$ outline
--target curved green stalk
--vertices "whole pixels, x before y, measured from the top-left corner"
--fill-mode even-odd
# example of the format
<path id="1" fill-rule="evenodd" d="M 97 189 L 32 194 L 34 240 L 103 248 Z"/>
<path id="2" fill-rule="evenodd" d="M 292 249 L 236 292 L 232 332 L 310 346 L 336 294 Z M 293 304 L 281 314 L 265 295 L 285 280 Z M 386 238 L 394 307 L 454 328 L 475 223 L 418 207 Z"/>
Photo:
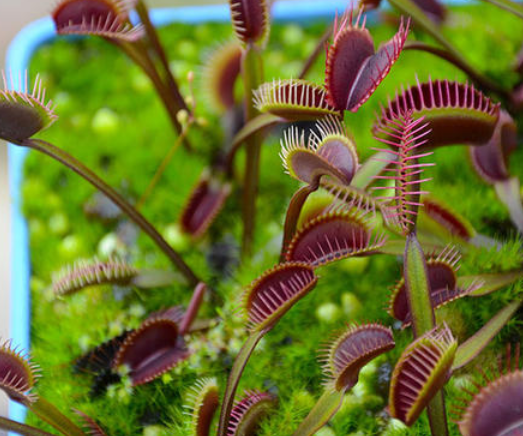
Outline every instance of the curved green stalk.
<path id="1" fill-rule="evenodd" d="M 41 430 L 31 426 L 16 422 L 4 417 L 0 417 L 0 429 L 11 431 L 24 436 L 56 436 L 52 434 Z"/>
<path id="2" fill-rule="evenodd" d="M 85 433 L 67 417 L 60 412 L 54 405 L 40 396 L 35 402 L 26 404 L 27 407 L 41 419 L 51 425 L 66 436 L 85 436 Z"/>
<path id="3" fill-rule="evenodd" d="M 61 163 L 78 174 L 92 185 L 103 193 L 117 205 L 136 225 L 142 229 L 169 258 L 174 265 L 184 276 L 191 286 L 196 286 L 200 281 L 190 267 L 185 263 L 181 257 L 165 240 L 150 222 L 111 187 L 86 166 L 68 153 L 53 145 L 45 141 L 38 139 L 29 139 L 20 144 L 43 153 Z"/>
<path id="4" fill-rule="evenodd" d="M 344 399 L 345 391 L 338 391 L 331 386 L 326 388 L 326 389 L 311 411 L 293 434 L 293 436 L 309 436 L 313 435 L 331 419 L 340 408 Z"/>
<path id="5" fill-rule="evenodd" d="M 122 50 L 123 53 L 129 57 L 129 59 L 142 69 L 144 73 L 148 76 L 156 90 L 156 92 L 163 104 L 166 110 L 170 120 L 175 129 L 178 133 L 182 133 L 182 127 L 177 118 L 177 114 L 179 110 L 178 104 L 173 100 L 172 96 L 155 67 L 147 52 L 145 45 L 139 41 L 132 43 L 115 40 L 107 40 Z M 189 148 L 188 138 L 184 138 L 184 143 Z"/>
<path id="6" fill-rule="evenodd" d="M 227 432 L 227 428 L 234 399 L 237 388 L 245 367 L 256 346 L 268 330 L 262 330 L 260 331 L 254 331 L 245 342 L 238 354 L 229 375 L 226 389 L 222 403 L 218 432 L 218 436 L 226 436 Z"/>
<path id="7" fill-rule="evenodd" d="M 281 253 L 280 256 L 280 261 L 284 260 L 288 245 L 296 231 L 297 222 L 298 222 L 301 211 L 305 202 L 309 196 L 309 195 L 318 190 L 320 178 L 316 179 L 314 184 L 304 186 L 294 193 L 288 208 L 285 221 L 284 230 Z"/>
<path id="8" fill-rule="evenodd" d="M 246 140 L 246 160 L 243 191 L 243 225 L 242 254 L 249 257 L 252 253 L 255 230 L 256 212 L 256 202 L 258 195 L 258 190 L 261 148 L 262 142 L 262 137 L 260 133 L 256 133 Z M 253 105 L 253 91 L 262 83 L 263 71 L 262 61 L 259 50 L 254 44 L 248 44 L 244 51 L 242 58 L 242 72 L 245 94 L 245 112 L 247 121 L 255 118 L 258 112 Z"/>
<path id="9" fill-rule="evenodd" d="M 412 319 L 412 326 L 415 337 L 420 337 L 425 333 L 433 329 L 435 325 L 435 317 L 434 312 L 430 298 L 430 291 L 425 256 L 414 232 L 407 235 L 404 259 L 404 275 L 406 288 Z M 448 427 L 443 392 L 440 391 L 434 396 L 427 409 L 431 431 L 433 436 L 448 436 Z"/>

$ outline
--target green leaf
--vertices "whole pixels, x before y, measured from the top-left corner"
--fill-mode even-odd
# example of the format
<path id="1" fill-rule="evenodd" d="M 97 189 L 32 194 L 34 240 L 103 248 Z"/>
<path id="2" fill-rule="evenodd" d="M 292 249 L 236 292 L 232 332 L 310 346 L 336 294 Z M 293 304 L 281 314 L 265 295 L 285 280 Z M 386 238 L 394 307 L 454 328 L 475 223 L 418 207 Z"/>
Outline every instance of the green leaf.
<path id="1" fill-rule="evenodd" d="M 464 366 L 474 359 L 490 342 L 503 327 L 508 322 L 519 307 L 522 301 L 523 300 L 518 300 L 511 303 L 501 310 L 485 325 L 465 342 L 458 347 L 452 368 L 452 372 Z"/>
<path id="2" fill-rule="evenodd" d="M 407 294 L 412 317 L 412 324 L 415 337 L 418 337 L 433 329 L 435 324 L 435 319 L 430 296 L 430 292 L 427 273 L 427 268 L 424 253 L 414 233 L 407 236 L 405 251 L 404 275 Z"/>

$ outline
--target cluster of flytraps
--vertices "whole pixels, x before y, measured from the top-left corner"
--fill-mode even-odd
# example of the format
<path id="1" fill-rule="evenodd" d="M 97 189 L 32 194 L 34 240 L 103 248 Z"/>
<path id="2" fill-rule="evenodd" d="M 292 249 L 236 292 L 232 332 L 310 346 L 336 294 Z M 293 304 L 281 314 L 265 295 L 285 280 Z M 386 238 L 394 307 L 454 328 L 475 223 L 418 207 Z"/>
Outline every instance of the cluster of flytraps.
<path id="1" fill-rule="evenodd" d="M 250 108 L 247 123 L 234 139 L 231 156 L 243 141 L 254 151 L 260 143 L 261 130 L 276 123 L 317 120 L 314 130 L 300 131 L 292 126 L 284 135 L 281 154 L 287 173 L 305 184 L 292 198 L 286 218 L 280 262 L 247 287 L 241 300 L 250 334 L 235 361 L 221 402 L 217 380 L 204 379 L 191 391 L 191 412 L 194 435 L 207 436 L 215 430 L 213 418 L 221 403 L 218 436 L 254 435 L 260 419 L 269 417 L 277 399 L 268 393 L 247 391 L 242 399 L 234 402 L 237 386 L 249 358 L 258 343 L 294 305 L 317 285 L 316 268 L 348 257 L 378 254 L 404 254 L 404 274 L 392 292 L 388 312 L 406 327 L 411 326 L 415 339 L 403 352 L 393 372 L 389 400 L 389 414 L 411 426 L 426 408 L 433 435 L 444 436 L 449 432 L 442 388 L 454 372 L 474 359 L 515 313 L 521 301 L 511 302 L 471 338 L 460 345 L 446 325 L 435 325 L 434 309 L 463 296 L 477 297 L 494 291 L 522 277 L 520 270 L 505 274 L 458 277 L 459 250 L 448 245 L 451 241 L 463 247 L 488 243 L 463 219 L 422 190 L 423 172 L 434 164 L 421 162 L 438 146 L 468 143 L 476 170 L 492 183 L 512 181 L 507 170 L 508 153 L 514 148 L 515 128 L 510 115 L 472 86 L 448 81 L 429 81 L 404 89 L 382 109 L 374 127 L 375 137 L 389 148 L 379 150 L 374 159 L 360 165 L 356 147 L 343 121 L 344 111 L 357 111 L 375 90 L 400 55 L 408 35 L 409 23 L 402 20 L 397 34 L 376 51 L 361 10 L 354 16 L 350 11 L 334 24 L 334 39 L 328 50 L 324 86 L 301 80 L 279 80 L 253 88 L 258 52 L 269 34 L 269 8 L 266 0 L 230 1 L 234 29 L 243 46 L 240 50 L 226 48 L 217 57 L 221 67 L 215 76 L 218 99 L 226 109 L 234 103 L 233 87 L 241 63 L 259 116 Z M 147 383 L 175 366 L 190 354 L 186 342 L 206 288 L 153 226 L 133 207 L 89 169 L 57 147 L 32 137 L 57 119 L 38 79 L 32 92 L 28 92 L 27 79 L 18 78 L 19 90 L 4 76 L 4 90 L 0 92 L 0 138 L 41 151 L 77 172 L 109 198 L 157 243 L 196 290 L 186 312 L 177 306 L 149 316 L 138 329 L 126 332 L 83 357 L 77 364 L 95 371 L 119 371 L 123 366 L 133 385 Z M 159 74 L 149 53 L 156 52 L 158 64 L 165 66 L 165 60 L 142 1 L 86 0 L 65 0 L 58 5 L 53 15 L 59 34 L 99 34 L 120 47 L 150 75 L 169 113 L 182 109 L 173 76 Z M 391 329 L 377 323 L 349 325 L 346 330 L 335 335 L 321 353 L 325 377 L 324 393 L 294 435 L 312 435 L 338 411 L 345 393 L 357 383 L 360 368 L 395 346 Z M 460 429 L 464 436 L 517 435 L 523 431 L 521 417 L 512 406 L 523 407 L 523 372 L 519 366 L 519 346 L 512 363 L 510 350 L 494 376 L 485 375 L 457 414 Z M 105 435 L 98 423 L 79 411 L 84 430 L 32 390 L 39 375 L 30 359 L 5 342 L 0 347 L 0 387 L 14 400 L 26 406 L 64 435 Z M 142 287 L 168 286 L 175 278 L 166 271 L 141 271 L 118 260 L 92 261 L 67 268 L 53 280 L 56 295 L 67 295 L 96 284 L 121 284 Z M 204 233 L 226 198 L 225 185 L 206 174 L 195 190 L 181 220 L 194 235 Z M 0 427 L 28 435 L 49 435 L 33 427 L 0 417 Z M 394 182 L 393 196 L 375 197 L 371 190 L 387 188 L 382 182 Z M 132 26 L 127 15 L 136 6 L 144 26 Z M 419 208 L 431 226 L 418 225 Z M 380 225 L 389 231 L 390 237 L 374 228 Z M 508 200 L 513 211 L 522 206 Z M 312 195 L 322 189 L 324 196 Z"/>

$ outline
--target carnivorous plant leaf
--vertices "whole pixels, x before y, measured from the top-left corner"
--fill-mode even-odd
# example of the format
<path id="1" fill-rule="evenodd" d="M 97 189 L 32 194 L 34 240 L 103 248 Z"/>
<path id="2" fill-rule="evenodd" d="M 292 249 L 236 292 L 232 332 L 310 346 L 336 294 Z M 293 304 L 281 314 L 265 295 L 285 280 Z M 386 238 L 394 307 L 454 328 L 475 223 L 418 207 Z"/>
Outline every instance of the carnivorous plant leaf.
<path id="1" fill-rule="evenodd" d="M 269 6 L 267 0 L 229 0 L 233 28 L 238 38 L 243 44 L 256 43 L 264 45 L 268 38 L 270 29 L 269 14 Z"/>
<path id="2" fill-rule="evenodd" d="M 283 161 L 286 170 L 292 177 L 309 184 L 313 184 L 316 179 L 324 175 L 329 176 L 343 185 L 349 185 L 358 168 L 358 157 L 354 143 L 339 119 L 335 117 L 327 117 L 316 123 L 319 135 L 312 132 L 306 144 L 304 131 L 300 133 L 298 129 L 292 127 L 284 133 L 284 138 L 281 142 L 282 147 L 280 155 Z"/>
<path id="3" fill-rule="evenodd" d="M 227 436 L 255 436 L 259 428 L 260 421 L 267 417 L 276 404 L 276 398 L 272 395 L 266 392 L 252 391 L 246 391 L 243 398 L 235 402 L 231 414 L 227 431 Z"/>
<path id="4" fill-rule="evenodd" d="M 36 395 L 30 392 L 34 386 L 36 381 L 40 376 L 38 366 L 32 363 L 28 355 L 13 347 L 11 341 L 7 340 L 0 343 L 0 390 L 2 390 L 14 401 L 25 404 L 35 401 Z"/>
<path id="5" fill-rule="evenodd" d="M 299 121 L 316 120 L 327 115 L 340 116 L 340 111 L 331 105 L 328 101 L 326 92 L 323 86 L 304 80 L 291 79 L 285 80 L 278 80 L 262 84 L 258 89 L 254 91 L 254 104 L 259 111 L 263 113 L 268 113 L 282 118 L 288 121 Z"/>
<path id="6" fill-rule="evenodd" d="M 144 321 L 140 327 L 132 332 L 126 337 L 113 362 L 113 368 L 118 368 L 124 365 L 128 368 L 130 377 L 134 386 L 147 383 L 160 376 L 189 356 L 188 352 L 179 333 L 180 316 L 168 316 L 161 313 Z"/>
<path id="7" fill-rule="evenodd" d="M 378 233 L 373 234 L 373 229 L 357 209 L 345 210 L 343 208 L 323 214 L 308 222 L 298 231 L 290 242 L 286 256 L 287 261 L 294 261 L 305 262 L 315 267 L 348 257 L 369 255 L 374 253 L 385 244 L 386 238 L 384 234 Z"/>
<path id="8" fill-rule="evenodd" d="M 82 422 L 82 426 L 85 430 L 86 434 L 90 436 L 107 436 L 107 435 L 97 422 L 93 419 L 84 413 L 78 410 L 72 410 L 80 417 Z"/>
<path id="9" fill-rule="evenodd" d="M 375 130 L 381 136 L 393 140 L 383 129 L 389 125 L 390 121 L 403 116 L 407 112 L 412 112 L 412 117 L 416 120 L 423 116 L 430 130 L 423 148 L 430 149 L 441 146 L 457 144 L 468 144 L 481 145 L 490 139 L 494 131 L 499 115 L 499 103 L 495 104 L 491 100 L 471 85 L 445 80 L 430 80 L 422 84 L 417 79 L 417 84 L 404 90 L 392 100 L 383 108 L 375 126 Z"/>
<path id="10" fill-rule="evenodd" d="M 482 283 L 480 279 L 474 279 L 465 287 L 458 286 L 457 277 L 458 263 L 461 257 L 458 250 L 449 246 L 436 256 L 431 256 L 426 259 L 427 271 L 427 275 L 430 291 L 430 297 L 433 309 L 441 307 L 451 302 L 470 294 L 480 287 Z M 411 321 L 411 317 L 409 305 L 405 287 L 405 279 L 402 277 L 393 289 L 389 302 L 388 313 L 396 319 L 402 321 L 404 326 L 410 325 Z"/>
<path id="11" fill-rule="evenodd" d="M 278 265 L 267 271 L 253 282 L 243 293 L 243 304 L 248 318 L 248 322 L 251 330 L 270 330 L 277 322 L 298 300 L 302 298 L 316 286 L 317 278 L 312 267 L 306 263 L 298 262 L 289 262 Z"/>
<path id="12" fill-rule="evenodd" d="M 235 40 L 218 46 L 216 50 L 210 55 L 205 64 L 203 75 L 203 86 L 207 89 L 206 93 L 209 97 L 213 106 L 222 111 L 232 109 L 236 103 L 234 92 L 235 84 L 239 76 L 241 67 L 241 59 L 242 51 L 240 46 Z"/>
<path id="13" fill-rule="evenodd" d="M 454 371 L 464 366 L 474 359 L 490 342 L 506 324 L 510 320 L 521 304 L 521 300 L 517 300 L 509 304 L 492 317 L 486 324 L 466 341 L 459 345 L 453 364 L 452 369 Z"/>
<path id="14" fill-rule="evenodd" d="M 389 407 L 391 416 L 401 420 L 409 427 L 414 423 L 435 394 L 443 387 L 447 380 L 457 347 L 457 342 L 453 337 L 451 331 L 447 326 L 435 328 L 417 339 L 404 350 L 392 374 L 389 399 Z"/>
<path id="15" fill-rule="evenodd" d="M 144 35 L 144 31 L 141 25 L 134 27 L 129 20 L 129 12 L 134 6 L 137 0 L 61 0 L 55 7 L 52 13 L 52 17 L 58 34 L 63 35 L 73 34 L 80 35 L 95 35 L 113 39 L 120 39 L 126 41 L 134 41 L 140 38 Z"/>
<path id="16" fill-rule="evenodd" d="M 19 144 L 21 142 L 31 137 L 37 133 L 48 128 L 55 122 L 58 117 L 54 112 L 52 106 L 52 101 L 46 102 L 46 92 L 38 75 L 35 81 L 34 86 L 31 92 L 29 91 L 27 73 L 27 71 L 22 79 L 21 73 L 17 78 L 18 84 L 11 74 L 8 80 L 5 72 L 2 70 L 3 89 L 0 89 L 0 139 Z"/>
<path id="17" fill-rule="evenodd" d="M 504 365 L 500 360 L 498 368 L 493 370 L 491 375 L 482 370 L 482 377 L 472 390 L 463 391 L 469 399 L 463 399 L 464 406 L 458 406 L 457 411 L 460 416 L 458 424 L 463 436 L 519 436 L 523 430 L 523 424 L 521 412 L 523 405 L 523 371 L 520 367 L 520 348 L 518 343 L 515 352 L 514 360 L 512 364 L 510 347 L 508 350 Z"/>
<path id="18" fill-rule="evenodd" d="M 398 58 L 408 35 L 409 27 L 409 22 L 405 25 L 402 19 L 398 32 L 391 40 L 384 44 L 376 51 L 371 35 L 365 27 L 366 19 L 360 8 L 354 21 L 353 10 L 347 11 L 340 21 L 336 20 L 334 26 L 334 42 L 327 50 L 326 73 L 326 79 L 325 83 L 329 104 L 341 111 L 347 110 L 355 112 L 365 103 L 388 73 Z"/>
<path id="19" fill-rule="evenodd" d="M 212 378 L 207 378 L 197 381 L 187 394 L 187 408 L 191 417 L 191 428 L 193 436 L 207 436 L 211 435 L 211 426 L 214 415 L 219 405 L 219 390 L 216 379 Z"/>
<path id="20" fill-rule="evenodd" d="M 326 384 L 334 383 L 335 389 L 341 391 L 345 391 L 352 388 L 358 381 L 359 373 L 362 367 L 378 356 L 394 348 L 395 344 L 391 329 L 375 323 L 373 324 L 349 325 L 341 334 L 337 334 L 322 352 L 323 371 L 326 377 Z"/>
<path id="21" fill-rule="evenodd" d="M 231 187 L 228 182 L 221 180 L 220 176 L 212 175 L 209 170 L 204 170 L 199 180 L 193 190 L 182 212 L 180 219 L 181 228 L 192 237 L 197 238 L 203 235 L 212 223 L 224 205 L 226 200 L 230 193 Z"/>

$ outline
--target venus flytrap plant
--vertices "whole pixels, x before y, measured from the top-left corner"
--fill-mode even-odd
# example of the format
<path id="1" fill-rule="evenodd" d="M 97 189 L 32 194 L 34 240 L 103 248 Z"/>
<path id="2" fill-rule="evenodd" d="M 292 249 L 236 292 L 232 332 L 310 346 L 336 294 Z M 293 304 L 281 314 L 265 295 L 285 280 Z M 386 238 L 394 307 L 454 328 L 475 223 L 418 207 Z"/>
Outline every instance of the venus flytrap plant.
<path id="1" fill-rule="evenodd" d="M 375 50 L 372 38 L 365 26 L 366 19 L 361 9 L 357 11 L 354 20 L 354 10 L 349 9 L 340 20 L 336 19 L 334 26 L 334 40 L 327 50 L 327 62 L 325 72 L 325 87 L 302 79 L 278 80 L 263 84 L 254 92 L 254 105 L 263 114 L 249 121 L 233 140 L 233 150 L 237 149 L 241 143 L 263 129 L 285 121 L 313 120 L 329 115 L 342 115 L 345 110 L 356 112 L 361 105 L 365 103 L 388 73 L 398 58 L 408 35 L 409 22 L 405 25 L 402 20 L 398 32 L 392 39 Z M 352 68 L 345 68 L 350 63 Z"/>
<path id="2" fill-rule="evenodd" d="M 457 343 L 448 327 L 445 325 L 428 331 L 422 335 L 404 350 L 394 370 L 391 381 L 389 404 L 391 416 L 401 420 L 408 425 L 412 425 L 446 382 L 450 375 L 450 371 L 457 347 Z M 446 427 L 437 429 L 431 421 L 432 435 L 442 435 L 447 433 Z"/>
<path id="3" fill-rule="evenodd" d="M 134 26 L 130 23 L 129 15 L 130 11 L 135 5 L 136 1 L 93 0 L 62 0 L 55 7 L 52 13 L 52 17 L 59 35 L 95 35 L 110 39 L 114 39 L 132 42 L 144 37 L 144 30 L 142 25 Z"/>
<path id="4" fill-rule="evenodd" d="M 334 41 L 327 51 L 325 88 L 327 92 L 327 101 L 339 110 L 356 112 L 368 99 L 388 73 L 400 54 L 408 35 L 410 21 L 405 25 L 402 20 L 397 34 L 388 42 L 375 51 L 374 44 L 369 32 L 365 29 L 366 17 L 362 17 L 362 12 L 360 8 L 354 21 L 352 10 L 344 15 L 340 21 L 336 20 L 334 27 Z"/>
<path id="5" fill-rule="evenodd" d="M 394 348 L 395 344 L 391 330 L 379 324 L 364 324 L 360 325 L 350 325 L 340 334 L 335 335 L 332 340 L 321 352 L 325 379 L 324 392 L 309 414 L 292 435 L 297 436 L 312 436 L 332 418 L 340 407 L 345 394 L 357 384 L 360 370 L 368 363 L 380 355 Z"/>

